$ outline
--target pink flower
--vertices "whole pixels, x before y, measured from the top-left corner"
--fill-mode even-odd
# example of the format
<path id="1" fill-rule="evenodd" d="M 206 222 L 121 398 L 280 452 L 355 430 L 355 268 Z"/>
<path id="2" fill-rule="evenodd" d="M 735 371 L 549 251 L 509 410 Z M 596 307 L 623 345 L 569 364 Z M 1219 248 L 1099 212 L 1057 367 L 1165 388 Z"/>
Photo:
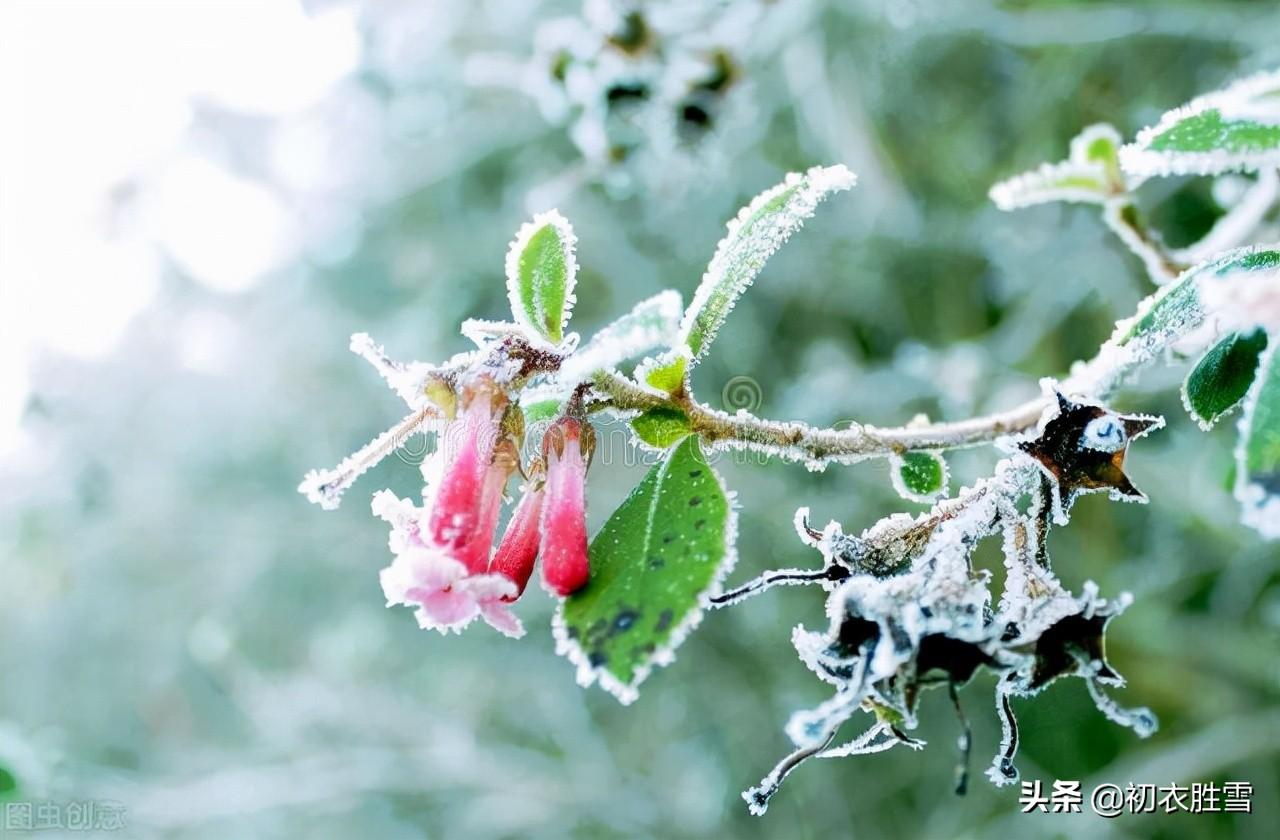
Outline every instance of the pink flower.
<path id="1" fill-rule="evenodd" d="M 544 442 L 544 456 L 547 466 L 546 496 L 541 520 L 542 539 L 541 550 L 544 586 L 555 595 L 565 597 L 582 588 L 589 579 L 588 547 L 585 520 L 585 482 L 588 463 L 594 446 L 594 433 L 590 425 L 572 416 L 564 416 L 548 429 Z"/>
<path id="2" fill-rule="evenodd" d="M 517 637 L 524 634 L 523 627 L 506 605 L 519 594 L 519 588 L 506 576 L 488 573 L 491 549 L 506 483 L 519 464 L 516 433 L 507 429 L 503 422 L 508 402 L 504 394 L 487 379 L 481 379 L 463 391 L 463 417 L 449 426 L 430 466 L 443 465 L 443 471 L 425 508 L 420 510 L 386 492 L 375 495 L 374 512 L 392 524 L 391 548 L 397 557 L 380 575 L 388 606 L 399 604 L 414 607 L 420 627 L 458 633 L 478 616 L 502 633 Z M 433 470 L 424 463 L 424 476 Z"/>
<path id="3" fill-rule="evenodd" d="M 530 471 L 530 478 L 520 502 L 509 523 L 489 568 L 490 573 L 503 575 L 516 585 L 516 593 L 509 600 L 515 601 L 522 594 L 533 571 L 540 544 L 541 515 L 545 493 L 541 464 L 535 461 Z"/>
<path id="4" fill-rule="evenodd" d="M 442 633 L 459 632 L 479 616 L 493 627 L 506 635 L 517 638 L 524 634 L 523 626 L 510 611 L 506 602 L 516 594 L 515 584 L 501 575 L 470 575 L 464 565 L 439 549 L 414 546 L 396 556 L 392 564 L 381 571 L 380 580 L 389 606 L 400 604 L 415 607 L 415 615 L 421 628 L 437 630 Z"/>
<path id="5" fill-rule="evenodd" d="M 507 482 L 520 465 L 518 444 L 523 437 L 522 413 L 490 379 L 480 377 L 461 391 L 462 415 L 446 428 L 443 444 L 422 468 L 428 484 L 422 509 L 385 491 L 374 496 L 373 511 L 392 525 L 390 544 L 395 559 L 380 575 L 388 605 L 412 606 L 421 628 L 458 633 L 478 617 L 505 634 L 519 638 L 525 631 L 509 607 L 524 592 L 538 557 L 542 557 L 545 588 L 562 598 L 586 585 L 589 575 L 587 538 L 585 528 L 585 478 L 595 439 L 592 427 L 573 413 L 554 422 L 543 440 L 543 457 L 530 464 L 525 491 L 492 558 L 491 549 Z"/>

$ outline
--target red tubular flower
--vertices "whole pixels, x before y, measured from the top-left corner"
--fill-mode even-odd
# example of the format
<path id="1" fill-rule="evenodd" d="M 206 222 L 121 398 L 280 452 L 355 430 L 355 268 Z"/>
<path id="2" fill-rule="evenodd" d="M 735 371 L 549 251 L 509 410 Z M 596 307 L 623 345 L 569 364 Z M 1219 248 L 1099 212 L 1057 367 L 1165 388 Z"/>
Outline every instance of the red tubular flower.
<path id="1" fill-rule="evenodd" d="M 500 512 L 505 487 L 518 464 L 518 453 L 512 440 L 504 440 L 495 450 L 492 463 L 485 469 L 478 506 L 475 512 L 475 527 L 471 538 L 455 549 L 455 557 L 466 566 L 470 575 L 484 574 L 490 566 L 490 554 Z"/>
<path id="2" fill-rule="evenodd" d="M 547 466 L 546 496 L 541 521 L 542 538 L 541 553 L 544 586 L 556 595 L 565 597 L 582 588 L 589 579 L 588 548 L 585 519 L 585 483 L 588 464 L 594 445 L 594 433 L 590 425 L 572 416 L 566 416 L 558 420 L 548 429 L 544 442 L 544 456 Z"/>
<path id="3" fill-rule="evenodd" d="M 492 463 L 500 433 L 500 423 L 505 405 L 505 397 L 487 381 L 481 380 L 463 393 L 464 415 L 459 423 L 451 424 L 441 445 L 454 448 L 435 496 L 427 529 L 431 541 L 463 562 L 471 574 L 485 572 L 502 491 L 510 472 Z"/>
<path id="4" fill-rule="evenodd" d="M 514 601 L 522 594 L 533 571 L 540 544 L 540 523 L 545 493 L 545 483 L 543 479 L 541 465 L 536 462 L 531 468 L 526 489 L 510 521 L 489 567 L 490 574 L 500 574 L 512 581 L 518 587 L 515 595 L 505 600 Z"/>

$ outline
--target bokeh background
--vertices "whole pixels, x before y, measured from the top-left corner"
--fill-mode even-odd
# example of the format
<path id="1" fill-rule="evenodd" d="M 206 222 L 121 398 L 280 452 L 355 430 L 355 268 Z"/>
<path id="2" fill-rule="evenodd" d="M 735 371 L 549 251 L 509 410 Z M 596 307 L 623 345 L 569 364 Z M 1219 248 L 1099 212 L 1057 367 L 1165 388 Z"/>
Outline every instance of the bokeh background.
<path id="1" fill-rule="evenodd" d="M 709 618 L 630 708 L 578 686 L 550 640 L 551 600 L 535 589 L 518 606 L 531 634 L 516 643 L 480 627 L 446 640 L 384 606 L 376 573 L 388 560 L 385 526 L 367 513 L 372 491 L 416 492 L 417 469 L 393 458 L 360 482 L 337 513 L 322 513 L 293 491 L 305 469 L 329 465 L 400 417 L 404 408 L 346 348 L 349 333 L 368 330 L 397 357 L 436 360 L 466 347 L 455 327 L 464 316 L 503 317 L 505 245 L 528 214 L 555 205 L 576 224 L 581 269 L 575 327 L 586 332 L 666 286 L 690 295 L 730 215 L 787 171 L 843 161 L 861 176 L 772 261 L 695 377 L 696 391 L 713 405 L 734 376 L 757 382 L 761 414 L 821 423 L 963 417 L 1011 405 L 1097 346 L 1150 288 L 1138 262 L 1110 239 L 1092 209 L 1051 206 L 1002 215 L 985 198 L 991 182 L 1061 154 L 1078 128 L 1105 119 L 1129 134 L 1201 91 L 1280 62 L 1280 14 L 1271 0 L 1101 3 L 1066 0 L 779 0 L 749 9 L 685 2 L 704 18 L 673 15 L 658 74 L 723 49 L 736 71 L 722 99 L 672 111 L 660 90 L 604 97 L 641 110 L 591 123 L 546 89 L 555 32 L 587 33 L 578 2 L 436 0 L 432 2 L 8 0 L 0 4 L 0 237 L 0 801 L 114 799 L 127 807 L 128 837 L 202 837 L 1273 837 L 1280 805 L 1280 551 L 1240 527 L 1228 489 L 1233 423 L 1202 435 L 1179 409 L 1180 369 L 1150 373 L 1119 404 L 1168 416 L 1169 428 L 1134 448 L 1130 467 L 1150 506 L 1087 497 L 1050 547 L 1064 582 L 1134 592 L 1136 604 L 1112 626 L 1111 661 L 1131 680 L 1120 701 L 1154 708 L 1163 725 L 1146 743 L 1101 718 L 1076 680 L 1020 705 L 1023 778 L 1096 782 L 1252 781 L 1254 814 L 1100 818 L 1018 814 L 1016 789 L 993 789 L 980 775 L 998 740 L 987 675 L 963 691 L 976 738 L 971 793 L 952 795 L 955 723 L 944 695 L 927 697 L 920 731 L 930 748 L 808 764 L 791 777 L 765 819 L 750 818 L 738 796 L 785 752 L 784 720 L 828 693 L 792 653 L 790 627 L 823 625 L 821 592 L 782 590 Z M 801 503 L 855 531 L 910 504 L 895 498 L 882 462 L 812 474 L 795 465 L 734 463 L 719 462 L 742 507 L 739 576 L 817 559 L 792 534 L 790 513 Z M 1193 240 L 1220 214 L 1210 183 L 1172 180 L 1143 188 L 1149 212 L 1176 245 Z M 643 472 L 620 455 L 591 472 L 593 529 Z M 987 473 L 997 455 L 981 448 L 953 458 L 954 487 Z M 574 95 L 601 101 L 590 73 Z M 1001 578 L 995 545 L 978 555 Z"/>

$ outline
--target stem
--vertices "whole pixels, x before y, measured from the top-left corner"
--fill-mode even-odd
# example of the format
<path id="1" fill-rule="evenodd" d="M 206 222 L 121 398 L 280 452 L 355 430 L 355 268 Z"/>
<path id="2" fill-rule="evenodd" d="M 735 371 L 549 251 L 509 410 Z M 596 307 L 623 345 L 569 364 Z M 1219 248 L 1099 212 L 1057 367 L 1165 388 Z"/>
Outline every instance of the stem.
<path id="1" fill-rule="evenodd" d="M 884 428 L 857 423 L 846 429 L 816 428 L 800 422 L 779 422 L 761 419 L 742 410 L 732 415 L 709 407 L 687 396 L 677 398 L 653 393 L 617 373 L 604 371 L 596 374 L 593 381 L 614 409 L 642 411 L 655 408 L 679 408 L 687 415 L 693 429 L 706 444 L 756 449 L 776 453 L 782 457 L 819 466 L 831 462 L 852 463 L 866 459 L 919 450 L 949 449 L 986 443 L 1000 437 L 1025 431 L 1036 424 L 1049 403 L 1048 397 L 1036 398 L 1008 411 L 956 422 Z"/>
<path id="2" fill-rule="evenodd" d="M 1151 279 L 1158 286 L 1171 282 L 1189 267 L 1174 257 L 1159 238 L 1150 231 L 1130 195 L 1126 193 L 1107 202 L 1103 214 L 1104 221 L 1129 249 L 1142 260 Z"/>
<path id="3" fill-rule="evenodd" d="M 327 510 L 336 509 L 340 503 L 342 494 L 364 473 L 379 463 L 403 444 L 409 437 L 440 416 L 439 410 L 432 406 L 427 406 L 414 412 L 329 470 L 313 470 L 306 475 L 298 488 L 309 500 Z"/>

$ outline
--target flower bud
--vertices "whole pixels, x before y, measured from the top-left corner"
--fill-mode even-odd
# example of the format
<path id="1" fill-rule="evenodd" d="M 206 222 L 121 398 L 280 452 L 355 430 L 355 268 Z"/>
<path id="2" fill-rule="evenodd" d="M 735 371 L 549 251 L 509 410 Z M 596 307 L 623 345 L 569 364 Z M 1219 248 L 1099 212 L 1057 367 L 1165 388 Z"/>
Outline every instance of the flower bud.
<path id="1" fill-rule="evenodd" d="M 540 463 L 535 461 L 525 491 L 510 521 L 489 567 L 490 574 L 500 574 L 511 580 L 518 587 L 515 595 L 506 600 L 514 601 L 522 594 L 533 571 L 540 545 L 540 525 L 545 493 L 545 484 Z"/>
<path id="2" fill-rule="evenodd" d="M 428 527 L 428 535 L 434 544 L 452 553 L 474 574 L 485 570 L 503 489 L 514 465 L 505 455 L 495 469 L 495 456 L 500 436 L 499 424 L 506 404 L 506 397 L 489 380 L 481 380 L 463 391 L 463 416 L 446 428 L 445 438 L 441 443 L 449 460 L 435 495 Z"/>
<path id="3" fill-rule="evenodd" d="M 542 534 L 541 554 L 544 585 L 554 594 L 564 597 L 582 588 L 589 579 L 588 547 L 585 520 L 585 485 L 587 466 L 594 440 L 594 433 L 589 424 L 572 416 L 559 418 L 548 430 L 544 442 L 544 455 L 547 465 L 547 477 L 541 526 Z"/>

